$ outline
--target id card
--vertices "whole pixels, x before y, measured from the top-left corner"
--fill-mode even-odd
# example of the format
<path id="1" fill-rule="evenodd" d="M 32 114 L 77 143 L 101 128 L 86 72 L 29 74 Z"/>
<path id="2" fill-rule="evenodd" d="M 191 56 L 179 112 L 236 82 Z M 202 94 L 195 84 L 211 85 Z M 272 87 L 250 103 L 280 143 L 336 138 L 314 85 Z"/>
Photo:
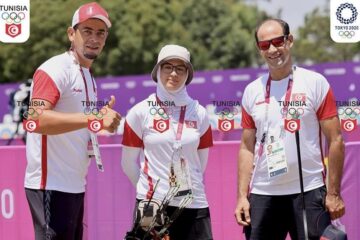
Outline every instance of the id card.
<path id="1" fill-rule="evenodd" d="M 89 159 L 93 158 L 94 156 L 95 158 L 94 150 L 92 145 L 92 141 L 90 140 L 89 139 L 87 147 L 87 151 Z"/>
<path id="2" fill-rule="evenodd" d="M 181 157 L 180 160 L 175 162 L 174 165 L 174 172 L 175 174 L 178 178 L 179 190 L 176 196 L 174 197 L 180 196 L 184 196 L 190 193 L 191 194 L 192 192 L 191 187 L 191 183 L 189 167 L 187 160 L 185 158 Z"/>
<path id="3" fill-rule="evenodd" d="M 265 151 L 267 163 L 268 170 L 268 174 L 269 178 L 271 178 L 282 175 L 288 173 L 288 164 L 286 158 L 284 145 L 283 141 L 279 140 L 281 141 L 276 141 L 269 143 L 265 146 Z"/>
<path id="4" fill-rule="evenodd" d="M 169 180 L 170 186 L 179 186 L 179 188 L 178 192 L 175 197 L 182 196 L 184 196 L 192 193 L 190 173 L 189 165 L 187 160 L 181 155 L 176 154 L 174 154 L 179 156 L 173 157 L 172 162 L 170 168 L 170 175 Z"/>

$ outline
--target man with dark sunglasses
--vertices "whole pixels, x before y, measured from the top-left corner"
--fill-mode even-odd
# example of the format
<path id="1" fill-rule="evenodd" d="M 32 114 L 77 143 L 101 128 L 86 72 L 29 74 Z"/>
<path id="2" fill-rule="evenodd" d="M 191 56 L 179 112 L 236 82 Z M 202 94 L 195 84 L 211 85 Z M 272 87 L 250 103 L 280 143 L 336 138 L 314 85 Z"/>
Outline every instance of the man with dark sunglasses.
<path id="1" fill-rule="evenodd" d="M 293 65 L 290 51 L 294 43 L 294 38 L 287 23 L 279 19 L 269 19 L 259 24 L 255 32 L 256 43 L 260 54 L 268 65 L 269 73 L 258 78 L 247 86 L 244 92 L 242 100 L 242 124 L 243 130 L 238 163 L 238 196 L 235 216 L 238 223 L 244 227 L 246 239 L 257 240 L 268 239 L 283 240 L 289 232 L 292 239 L 319 239 L 330 220 L 339 218 L 345 214 L 345 206 L 340 194 L 340 188 L 344 157 L 344 146 L 333 93 L 325 77 L 319 74 Z M 305 205 L 308 237 L 305 237 L 304 223 L 302 212 L 302 201 L 297 153 L 297 147 L 294 131 L 299 133 Z M 329 148 L 328 165 L 328 177 L 325 170 L 322 145 L 324 134 Z M 271 145 L 272 152 L 265 151 Z M 326 176 L 328 181 L 325 187 Z"/>

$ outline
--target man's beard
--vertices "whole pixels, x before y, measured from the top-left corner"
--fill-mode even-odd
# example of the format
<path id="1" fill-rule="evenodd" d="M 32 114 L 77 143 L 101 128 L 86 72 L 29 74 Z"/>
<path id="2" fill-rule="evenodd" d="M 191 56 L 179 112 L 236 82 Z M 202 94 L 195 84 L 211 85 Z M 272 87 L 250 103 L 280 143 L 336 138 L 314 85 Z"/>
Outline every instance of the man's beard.
<path id="1" fill-rule="evenodd" d="M 88 58 L 86 59 L 94 60 L 98 57 L 96 56 L 98 55 L 89 53 L 84 53 L 84 57 Z"/>

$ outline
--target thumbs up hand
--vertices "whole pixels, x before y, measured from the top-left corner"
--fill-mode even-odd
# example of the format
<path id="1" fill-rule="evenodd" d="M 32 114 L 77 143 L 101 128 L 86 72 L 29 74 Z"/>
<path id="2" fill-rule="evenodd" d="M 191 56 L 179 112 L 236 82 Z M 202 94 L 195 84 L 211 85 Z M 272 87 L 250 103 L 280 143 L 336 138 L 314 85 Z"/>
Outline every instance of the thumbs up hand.
<path id="1" fill-rule="evenodd" d="M 113 109 L 113 107 L 115 104 L 115 96 L 111 95 L 111 97 L 109 98 L 111 98 L 108 104 L 108 107 L 112 109 Z"/>
<path id="2" fill-rule="evenodd" d="M 104 106 L 103 109 L 105 108 L 105 111 L 103 111 L 107 113 L 103 116 L 103 128 L 111 133 L 117 132 L 116 131 L 121 121 L 121 115 L 113 109 L 113 108 L 115 104 L 115 97 L 112 95 L 108 104 L 109 105 Z"/>

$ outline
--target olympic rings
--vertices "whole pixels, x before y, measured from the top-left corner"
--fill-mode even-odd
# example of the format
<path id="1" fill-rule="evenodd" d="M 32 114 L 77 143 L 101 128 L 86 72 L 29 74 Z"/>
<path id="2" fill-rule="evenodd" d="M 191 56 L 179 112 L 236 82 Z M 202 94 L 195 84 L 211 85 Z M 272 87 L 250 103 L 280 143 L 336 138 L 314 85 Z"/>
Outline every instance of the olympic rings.
<path id="1" fill-rule="evenodd" d="M 12 18 L 8 18 L 6 21 L 7 24 L 12 24 L 14 22 L 10 19 Z"/>
<path id="2" fill-rule="evenodd" d="M 226 108 L 228 107 L 224 108 L 222 109 L 224 110 L 217 112 L 214 113 L 217 115 L 228 115 L 230 112 L 230 108 Z"/>
<path id="3" fill-rule="evenodd" d="M 157 109 L 153 107 L 151 108 L 150 109 L 150 113 L 151 115 L 155 115 L 157 113 Z"/>
<path id="4" fill-rule="evenodd" d="M 91 108 L 90 107 L 86 107 L 84 110 L 84 114 L 86 115 L 90 115 L 91 113 Z"/>
<path id="5" fill-rule="evenodd" d="M 166 114 L 166 113 L 165 109 L 164 109 L 160 107 L 157 112 L 160 114 L 158 115 L 162 115 L 161 116 L 165 114 Z"/>
<path id="6" fill-rule="evenodd" d="M 7 20 L 9 17 L 9 13 L 5 12 L 3 12 L 1 16 L 3 20 Z M 5 14 L 6 17 L 4 17 Z"/>
<path id="7" fill-rule="evenodd" d="M 20 23 L 21 21 L 21 19 L 20 18 L 16 18 L 12 21 L 14 21 L 14 23 Z"/>
<path id="8" fill-rule="evenodd" d="M 354 114 L 360 115 L 360 107 L 357 107 L 352 110 L 356 113 Z"/>
<path id="9" fill-rule="evenodd" d="M 15 12 L 11 12 L 10 14 L 10 18 L 13 20 L 15 20 L 18 16 Z"/>
<path id="10" fill-rule="evenodd" d="M 25 13 L 21 12 L 19 12 L 18 15 L 19 19 L 21 20 L 25 19 Z"/>
<path id="11" fill-rule="evenodd" d="M 152 116 L 159 115 L 162 119 L 166 120 L 169 119 L 169 115 L 170 117 L 173 113 L 173 110 L 170 108 L 166 108 L 166 111 L 165 109 L 161 107 L 157 108 L 156 107 L 152 107 L 151 109 L 150 107 L 150 113 Z"/>
<path id="12" fill-rule="evenodd" d="M 355 34 L 355 32 L 353 31 L 339 31 L 338 35 L 339 33 L 339 37 L 340 36 L 344 38 L 352 38 Z"/>
<path id="13" fill-rule="evenodd" d="M 222 118 L 227 117 L 225 118 L 230 119 L 235 118 L 233 117 L 239 113 L 238 109 L 234 107 L 231 109 L 227 107 L 224 108 L 220 111 L 215 111 L 215 115 L 220 115 Z"/>
<path id="14" fill-rule="evenodd" d="M 10 14 L 7 12 L 3 12 L 1 15 L 1 17 L 4 21 L 5 19 L 8 24 L 16 23 L 20 23 L 24 18 L 25 20 L 25 13 L 23 12 L 15 13 L 17 12 L 11 12 Z"/>
<path id="15" fill-rule="evenodd" d="M 93 115 L 97 116 L 99 114 L 100 110 L 97 108 L 93 108 L 91 112 Z"/>
<path id="16" fill-rule="evenodd" d="M 23 113 L 23 115 L 24 119 L 28 119 L 29 116 L 36 118 L 40 116 L 43 112 L 43 109 L 41 108 L 34 108 L 30 107 L 27 111 Z"/>
<path id="17" fill-rule="evenodd" d="M 283 116 L 287 116 L 288 113 L 292 118 L 298 118 L 304 114 L 304 109 L 302 108 L 291 108 L 285 109 L 287 108 L 282 108 L 280 111 Z"/>
<path id="18" fill-rule="evenodd" d="M 100 108 L 100 109 L 96 107 L 91 109 L 90 107 L 86 107 L 84 110 L 84 114 L 86 115 L 90 115 L 91 114 L 95 116 L 96 118 L 100 119 L 104 118 L 102 117 L 107 114 L 107 109 L 103 107 L 104 108 Z"/>
<path id="19" fill-rule="evenodd" d="M 338 113 L 340 116 L 343 115 L 345 116 L 345 118 L 355 119 L 356 118 L 360 115 L 360 108 L 358 107 L 353 108 L 347 107 L 345 108 L 340 108 L 338 109 Z"/>
<path id="20" fill-rule="evenodd" d="M 350 116 L 352 113 L 353 112 L 351 108 L 346 108 L 344 112 L 345 112 L 346 115 Z"/>

